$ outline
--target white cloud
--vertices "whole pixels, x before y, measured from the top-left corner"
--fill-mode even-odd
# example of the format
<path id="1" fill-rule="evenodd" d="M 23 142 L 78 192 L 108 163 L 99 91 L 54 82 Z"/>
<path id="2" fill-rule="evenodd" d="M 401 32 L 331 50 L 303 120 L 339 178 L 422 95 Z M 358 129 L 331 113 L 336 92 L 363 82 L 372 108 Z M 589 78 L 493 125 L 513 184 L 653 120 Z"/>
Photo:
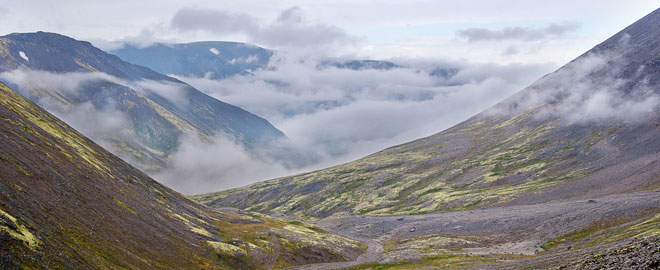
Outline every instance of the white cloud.
<path id="1" fill-rule="evenodd" d="M 322 24 L 311 24 L 306 21 L 301 8 L 295 6 L 282 11 L 275 21 L 268 23 L 246 13 L 235 13 L 212 9 L 197 9 L 185 8 L 178 10 L 171 20 L 172 28 L 182 32 L 193 31 L 205 31 L 217 34 L 241 34 L 246 36 L 249 42 L 262 44 L 276 48 L 295 48 L 299 50 L 308 47 L 316 47 L 313 49 L 352 45 L 358 40 L 338 27 Z"/>
<path id="2" fill-rule="evenodd" d="M 0 79 L 10 85 L 16 86 L 15 89 L 25 96 L 29 97 L 42 107 L 103 147 L 110 147 L 115 135 L 130 138 L 128 115 L 118 110 L 112 100 L 104 100 L 105 106 L 97 107 L 90 101 L 85 101 L 71 106 L 65 96 L 77 93 L 82 85 L 86 83 L 100 80 L 116 82 L 122 81 L 104 73 L 69 73 L 59 74 L 41 71 L 15 70 L 7 72 L 0 73 Z M 61 91 L 64 95 L 53 94 L 57 91 Z"/>
<path id="3" fill-rule="evenodd" d="M 180 108 L 186 108 L 189 104 L 189 100 L 185 93 L 186 93 L 184 88 L 188 87 L 187 85 L 175 82 L 169 81 L 140 80 L 142 81 L 127 83 L 135 90 L 145 95 L 156 94 L 164 98 L 173 104 L 174 104 Z"/>
<path id="4" fill-rule="evenodd" d="M 170 158 L 168 168 L 152 175 L 155 179 L 176 190 L 185 194 L 198 194 L 246 185 L 275 176 L 284 176 L 291 172 L 275 162 L 269 162 L 256 159 L 249 155 L 244 148 L 224 135 L 217 135 L 208 142 L 204 142 L 196 137 L 188 136 L 181 137 L 179 148 Z"/>
<path id="5" fill-rule="evenodd" d="M 334 68 L 318 68 L 320 59 L 301 57 L 280 52 L 275 55 L 267 69 L 253 72 L 255 76 L 239 76 L 217 81 L 204 78 L 178 78 L 215 97 L 242 107 L 267 119 L 286 134 L 297 149 L 305 149 L 322 157 L 321 164 L 328 165 L 355 159 L 393 145 L 436 133 L 485 109 L 525 86 L 551 68 L 551 65 L 522 65 L 472 64 L 468 62 L 449 62 L 407 59 L 395 59 L 396 63 L 409 67 L 386 70 L 365 69 L 360 71 Z M 429 71 L 439 66 L 460 68 L 460 72 L 449 79 L 430 76 Z M 319 168 L 317 164 L 310 168 Z"/>
<path id="6" fill-rule="evenodd" d="M 516 27 L 509 27 L 499 30 L 492 30 L 484 28 L 470 28 L 461 30 L 456 33 L 458 37 L 465 38 L 470 42 L 487 41 L 500 41 L 511 40 L 534 41 L 560 37 L 568 33 L 576 31 L 579 27 L 579 25 L 575 23 L 568 23 L 554 24 L 554 23 L 542 28 Z"/>
<path id="7" fill-rule="evenodd" d="M 536 117 L 543 118 L 549 117 L 561 119 L 563 123 L 586 123 L 598 121 L 610 121 L 615 120 L 632 122 L 642 119 L 647 115 L 656 112 L 660 109 L 660 97 L 648 83 L 643 67 L 629 77 L 625 77 L 622 69 L 630 59 L 626 58 L 626 51 L 635 50 L 627 45 L 627 38 L 625 34 L 615 51 L 600 52 L 596 53 L 592 52 L 566 65 L 556 72 L 543 78 L 518 95 L 504 106 L 514 109 L 510 111 L 505 110 L 499 112 L 516 113 L 531 108 L 538 107 L 540 112 Z M 492 112 L 504 109 L 500 107 Z"/>
<path id="8" fill-rule="evenodd" d="M 171 0 L 151 1 L 136 1 L 120 0 L 108 2 L 69 0 L 52 1 L 34 0 L 30 1 L 15 1 L 3 7 L 0 28 L 1 33 L 45 31 L 61 33 L 82 40 L 89 40 L 105 49 L 115 48 L 121 44 L 106 41 L 125 41 L 147 45 L 153 42 L 187 42 L 207 40 L 217 40 L 250 41 L 245 34 L 221 34 L 207 32 L 184 33 L 169 28 L 173 15 L 183 8 L 196 9 L 221 10 L 231 14 L 247 14 L 258 19 L 262 27 L 276 23 L 282 11 L 296 5 L 305 11 L 304 21 L 307 26 L 322 25 L 343 29 L 348 36 L 366 37 L 368 41 L 360 43 L 343 53 L 359 53 L 369 58 L 405 56 L 410 57 L 461 57 L 474 61 L 503 61 L 509 58 L 497 58 L 506 48 L 500 48 L 494 53 L 475 53 L 486 48 L 449 41 L 458 29 L 473 28 L 497 29 L 508 26 L 536 28 L 552 22 L 572 21 L 582 26 L 571 38 L 562 43 L 547 44 L 546 48 L 535 54 L 527 54 L 532 48 L 521 48 L 515 58 L 506 62 L 544 62 L 552 60 L 559 64 L 572 59 L 590 47 L 608 37 L 632 22 L 657 8 L 657 3 L 646 0 L 631 0 L 622 5 L 620 1 L 609 0 L 599 1 L 532 1 L 502 0 L 436 1 L 427 0 L 405 1 L 377 0 L 334 1 L 266 1 L 262 0 L 248 1 L 221 2 L 210 0 L 193 0 L 184 2 Z M 599 6 L 595 13 L 593 6 Z"/>

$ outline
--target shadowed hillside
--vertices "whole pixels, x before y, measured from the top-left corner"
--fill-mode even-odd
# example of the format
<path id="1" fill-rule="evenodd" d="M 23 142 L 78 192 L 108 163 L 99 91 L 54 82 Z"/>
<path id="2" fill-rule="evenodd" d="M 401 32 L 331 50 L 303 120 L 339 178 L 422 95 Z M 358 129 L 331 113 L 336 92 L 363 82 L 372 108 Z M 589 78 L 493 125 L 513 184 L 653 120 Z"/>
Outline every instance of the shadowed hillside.
<path id="1" fill-rule="evenodd" d="M 157 183 L 144 174 L 92 142 L 65 124 L 4 85 L 0 84 L 0 216 L 0 269 L 269 269 L 273 267 L 353 259 L 362 251 L 359 243 L 299 222 L 289 222 L 260 215 L 214 212 Z"/>

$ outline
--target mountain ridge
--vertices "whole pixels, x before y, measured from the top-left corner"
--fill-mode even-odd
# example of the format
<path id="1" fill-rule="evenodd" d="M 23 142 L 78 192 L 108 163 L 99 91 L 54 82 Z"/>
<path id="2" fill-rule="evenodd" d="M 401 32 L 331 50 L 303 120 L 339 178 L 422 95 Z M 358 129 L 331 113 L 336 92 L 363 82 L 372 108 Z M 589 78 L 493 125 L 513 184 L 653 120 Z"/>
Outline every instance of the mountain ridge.
<path id="1" fill-rule="evenodd" d="M 155 43 L 146 47 L 138 47 L 127 44 L 110 52 L 129 62 L 149 67 L 163 74 L 175 74 L 181 76 L 208 77 L 214 79 L 220 79 L 235 75 L 249 75 L 251 71 L 265 67 L 274 52 L 254 45 L 244 43 L 223 41 L 201 41 L 197 42 L 176 44 L 166 43 Z"/>
<path id="2" fill-rule="evenodd" d="M 196 269 L 270 269 L 274 267 L 354 259 L 363 249 L 358 242 L 328 233 L 315 227 L 298 222 L 294 223 L 257 214 L 217 212 L 195 203 L 157 182 L 94 143 L 64 123 L 4 85 L 0 83 L 0 169 L 3 173 L 0 179 L 0 267 L 11 269 L 45 269 L 62 268 L 85 269 L 160 269 L 173 268 Z"/>
<path id="3" fill-rule="evenodd" d="M 112 145 L 112 150 L 147 171 L 157 171 L 167 166 L 167 156 L 176 150 L 179 138 L 186 134 L 207 139 L 221 133 L 227 134 L 249 150 L 266 149 L 271 141 L 285 138 L 284 134 L 273 126 L 268 121 L 240 108 L 223 102 L 209 96 L 178 80 L 158 73 L 148 68 L 128 63 L 115 56 L 104 52 L 94 47 L 88 42 L 79 41 L 54 33 L 37 32 L 28 34 L 13 34 L 0 38 L 0 66 L 5 73 L 5 80 L 11 84 L 12 79 L 26 79 L 25 86 L 17 89 L 31 99 L 51 109 L 62 113 L 77 109 L 80 104 L 91 103 L 94 111 L 102 111 L 108 106 L 124 113 L 129 120 L 130 136 L 123 136 L 113 129 L 105 140 Z M 75 74 L 107 74 L 114 77 L 102 76 L 87 78 L 68 90 L 55 89 L 47 82 L 35 86 L 34 78 L 46 77 L 37 71 L 50 72 L 55 75 L 53 80 L 62 81 L 75 78 Z"/>
<path id="4" fill-rule="evenodd" d="M 597 196 L 655 188 L 660 185 L 659 168 L 660 143 L 655 135 L 660 133 L 657 86 L 660 78 L 660 60 L 656 40 L 660 40 L 660 30 L 654 22 L 660 21 L 660 10 L 656 10 L 553 73 L 548 75 L 499 104 L 461 123 L 437 134 L 375 153 L 357 161 L 309 173 L 276 179 L 233 190 L 197 196 L 192 198 L 209 206 L 229 206 L 300 218 L 324 218 L 335 214 L 378 215 L 418 214 L 506 205 L 531 204 L 580 197 Z"/>

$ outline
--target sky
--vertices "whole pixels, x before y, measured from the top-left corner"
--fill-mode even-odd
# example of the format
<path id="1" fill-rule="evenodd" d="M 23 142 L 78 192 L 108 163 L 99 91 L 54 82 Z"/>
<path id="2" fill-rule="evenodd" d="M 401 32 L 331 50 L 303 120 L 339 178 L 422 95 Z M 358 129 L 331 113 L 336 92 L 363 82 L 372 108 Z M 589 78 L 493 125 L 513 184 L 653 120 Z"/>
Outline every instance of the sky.
<path id="1" fill-rule="evenodd" d="M 588 1 L 484 0 L 442 1 L 345 0 L 327 1 L 152 1 L 17 1 L 0 6 L 0 33 L 45 31 L 54 32 L 89 41 L 101 49 L 112 50 L 126 43 L 144 47 L 154 42 L 180 43 L 209 40 L 245 42 L 277 50 L 267 69 L 254 71 L 252 76 L 236 76 L 220 80 L 175 76 L 181 80 L 218 99 L 239 106 L 268 120 L 287 135 L 293 147 L 320 157 L 315 163 L 303 168 L 285 168 L 275 162 L 254 158 L 238 145 L 219 135 L 209 146 L 190 136 L 182 139 L 179 151 L 172 155 L 173 167 L 152 177 L 181 192 L 191 194 L 237 187 L 259 181 L 325 167 L 356 159 L 383 149 L 442 131 L 496 104 L 573 59 L 658 7 L 651 1 Z M 124 124 L 118 112 L 100 112 L 84 105 L 72 112 L 56 115 L 102 145 L 104 130 L 113 129 Z M 369 59 L 388 60 L 402 66 L 391 70 L 355 70 L 317 67 L 327 57 L 338 59 Z M 70 84 L 72 79 L 88 80 L 79 74 L 24 74 L 20 73 L 0 74 L 0 80 L 38 76 L 49 85 L 62 81 Z M 617 101 L 617 97 L 604 90 L 586 105 L 609 103 L 645 108 L 659 103 L 654 99 L 651 105 Z M 430 75 L 436 67 L 455 69 L 459 72 L 449 79 Z M 561 112 L 570 116 L 595 113 L 593 106 L 580 106 L 582 111 Z M 608 115 L 620 109 L 617 105 L 598 109 L 598 115 Z M 88 126 L 107 118 L 114 119 L 107 127 Z M 585 89 L 593 89 L 592 85 L 581 82 Z M 584 100 L 578 91 L 575 100 Z"/>
<path id="2" fill-rule="evenodd" d="M 348 55 L 366 58 L 388 59 L 397 57 L 420 58 L 467 59 L 474 62 L 566 62 L 658 7 L 656 2 L 645 0 L 615 1 L 611 0 L 555 1 L 533 0 L 473 0 L 457 1 L 417 0 L 409 1 L 377 0 L 265 1 L 261 0 L 233 1 L 202 0 L 184 1 L 163 0 L 157 1 L 118 1 L 28 0 L 24 1 L 9 1 L 0 8 L 0 33 L 50 31 L 89 41 L 102 48 L 110 48 L 119 41 L 147 44 L 154 41 L 185 42 L 204 40 L 221 40 L 244 41 L 274 49 L 297 47 L 313 48 L 331 55 Z"/>

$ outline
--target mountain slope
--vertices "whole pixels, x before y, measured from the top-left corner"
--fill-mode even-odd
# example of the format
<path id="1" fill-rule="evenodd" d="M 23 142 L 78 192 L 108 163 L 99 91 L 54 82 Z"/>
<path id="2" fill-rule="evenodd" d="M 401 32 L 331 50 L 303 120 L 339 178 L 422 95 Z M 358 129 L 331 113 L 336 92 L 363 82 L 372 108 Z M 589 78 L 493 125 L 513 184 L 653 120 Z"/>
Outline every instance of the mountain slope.
<path id="1" fill-rule="evenodd" d="M 3 75 L 3 81 L 11 83 L 20 93 L 58 115 L 85 115 L 102 114 L 96 119 L 81 121 L 86 124 L 93 122 L 94 126 L 89 130 L 100 130 L 109 115 L 124 119 L 122 127 L 109 127 L 107 132 L 97 136 L 113 151 L 146 171 L 156 171 L 166 166 L 167 156 L 177 148 L 179 139 L 183 136 L 196 136 L 206 140 L 218 134 L 226 134 L 250 150 L 265 149 L 270 141 L 284 138 L 284 134 L 267 121 L 240 108 L 217 100 L 180 81 L 153 71 L 147 68 L 131 64 L 95 48 L 89 43 L 50 33 L 39 32 L 24 34 L 11 34 L 0 38 L 0 71 L 6 71 Z"/>
<path id="2" fill-rule="evenodd" d="M 321 68 L 333 67 L 341 69 L 362 70 L 366 69 L 383 70 L 388 70 L 396 68 L 401 68 L 401 66 L 394 63 L 388 61 L 366 60 L 350 60 L 346 61 L 323 61 L 317 66 Z"/>
<path id="3" fill-rule="evenodd" d="M 305 174 L 272 180 L 233 190 L 193 197 L 199 202 L 212 206 L 228 206 L 307 218 L 322 218 L 338 213 L 381 215 L 408 214 L 479 208 L 500 205 L 529 204 L 575 198 L 588 198 L 660 187 L 660 45 L 660 10 L 656 10 L 575 60 L 494 107 L 458 125 L 432 136 L 387 149 L 354 162 Z"/>
<path id="4" fill-rule="evenodd" d="M 144 48 L 139 48 L 131 45 L 127 45 L 111 52 L 128 62 L 148 67 L 160 73 L 167 74 L 174 74 L 182 76 L 207 77 L 214 79 L 219 79 L 235 75 L 245 75 L 256 69 L 265 67 L 273 53 L 263 48 L 248 44 L 232 42 L 207 41 L 181 44 L 170 44 L 156 43 Z"/>
<path id="5" fill-rule="evenodd" d="M 358 242 L 326 233 L 314 227 L 300 223 L 292 223 L 259 215 L 214 212 L 159 184 L 86 138 L 56 118 L 5 86 L 0 84 L 0 190 L 0 268 L 6 269 L 270 269 L 275 265 L 283 266 L 353 259 L 361 250 Z"/>

